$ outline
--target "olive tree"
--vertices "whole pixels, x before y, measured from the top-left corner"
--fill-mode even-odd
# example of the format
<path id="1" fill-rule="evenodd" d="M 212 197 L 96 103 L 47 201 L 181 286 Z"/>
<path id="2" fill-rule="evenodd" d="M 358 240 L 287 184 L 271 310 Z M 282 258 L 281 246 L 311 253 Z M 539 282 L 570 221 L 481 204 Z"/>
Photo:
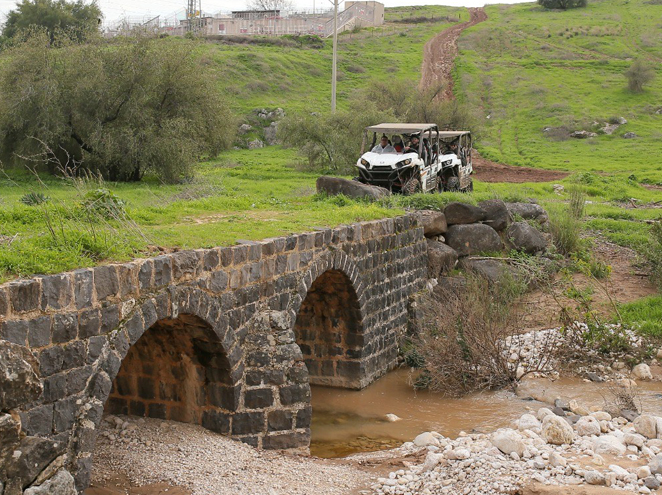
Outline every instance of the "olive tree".
<path id="1" fill-rule="evenodd" d="M 58 32 L 67 32 L 71 38 L 78 42 L 82 42 L 98 33 L 102 13 L 96 1 L 87 3 L 83 0 L 78 0 L 71 2 L 64 0 L 22 0 L 15 9 L 9 12 L 3 27 L 2 36 L 6 39 L 11 39 L 34 27 L 40 27 L 45 29 L 53 39 Z"/>
<path id="2" fill-rule="evenodd" d="M 4 69 L 0 77 L 0 152 L 5 161 L 16 163 L 39 162 L 54 172 L 65 163 L 71 173 L 91 172 L 113 181 L 137 181 L 146 173 L 153 173 L 165 181 L 172 182 L 189 173 L 191 165 L 202 157 L 213 156 L 231 145 L 236 127 L 230 111 L 220 94 L 210 70 L 191 54 L 196 50 L 196 42 L 175 39 L 118 38 L 110 42 L 100 40 L 82 45 L 69 42 L 47 43 L 47 33 L 41 33 L 6 52 L 0 63 Z"/>
<path id="3" fill-rule="evenodd" d="M 547 9 L 555 9 L 566 10 L 575 8 L 586 7 L 587 5 L 587 0 L 538 0 L 538 4 Z"/>

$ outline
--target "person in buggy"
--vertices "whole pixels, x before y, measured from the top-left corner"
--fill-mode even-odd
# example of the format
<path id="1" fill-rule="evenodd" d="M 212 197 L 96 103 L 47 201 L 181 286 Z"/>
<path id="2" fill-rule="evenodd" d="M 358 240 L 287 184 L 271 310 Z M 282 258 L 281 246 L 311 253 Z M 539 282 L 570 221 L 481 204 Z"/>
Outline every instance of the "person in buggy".
<path id="1" fill-rule="evenodd" d="M 374 153 L 380 153 L 378 154 L 387 153 L 391 153 L 396 152 L 394 148 L 391 144 L 386 135 L 382 135 L 381 139 L 379 144 L 375 145 L 371 151 Z"/>

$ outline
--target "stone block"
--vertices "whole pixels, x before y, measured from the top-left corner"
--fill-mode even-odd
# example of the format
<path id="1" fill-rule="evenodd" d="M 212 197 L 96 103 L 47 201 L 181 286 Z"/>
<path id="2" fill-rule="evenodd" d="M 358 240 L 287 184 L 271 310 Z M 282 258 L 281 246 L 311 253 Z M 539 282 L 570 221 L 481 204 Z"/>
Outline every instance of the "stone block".
<path id="1" fill-rule="evenodd" d="M 172 267 L 173 278 L 177 280 L 194 277 L 196 274 L 199 260 L 198 255 L 195 251 L 181 251 L 171 255 L 172 263 Z"/>
<path id="2" fill-rule="evenodd" d="M 281 404 L 285 405 L 289 405 L 302 402 L 306 403 L 310 403 L 310 386 L 307 384 L 296 384 L 283 386 L 279 390 Z"/>
<path id="3" fill-rule="evenodd" d="M 293 427 L 293 412 L 289 410 L 275 410 L 268 413 L 267 421 L 268 427 L 268 431 L 274 431 L 291 430 Z"/>
<path id="4" fill-rule="evenodd" d="M 76 402 L 78 397 L 71 397 L 57 401 L 54 405 L 53 414 L 53 424 L 55 433 L 65 432 L 70 430 L 75 422 L 78 408 Z"/>
<path id="5" fill-rule="evenodd" d="M 56 345 L 42 350 L 39 354 L 39 363 L 40 373 L 42 377 L 50 376 L 61 371 L 64 357 L 64 348 Z"/>
<path id="6" fill-rule="evenodd" d="M 153 284 L 153 264 L 152 260 L 146 260 L 142 262 L 138 271 L 138 280 L 139 286 L 141 291 L 146 291 L 152 288 Z"/>
<path id="7" fill-rule="evenodd" d="M 100 334 L 106 334 L 115 329 L 119 326 L 120 318 L 120 313 L 118 305 L 110 305 L 112 306 L 105 307 L 101 309 L 100 320 L 101 318 L 101 323 Z"/>
<path id="8" fill-rule="evenodd" d="M 50 344 L 51 340 L 51 320 L 50 316 L 43 316 L 30 320 L 28 323 L 28 343 L 31 348 L 36 348 L 45 346 Z"/>
<path id="9" fill-rule="evenodd" d="M 289 433 L 275 434 L 265 436 L 262 441 L 262 446 L 264 449 L 275 450 L 283 450 L 304 447 L 308 447 L 310 443 L 310 433 L 294 432 Z"/>
<path id="10" fill-rule="evenodd" d="M 29 326 L 27 321 L 23 320 L 8 320 L 0 323 L 0 339 L 5 340 L 14 344 L 25 346 L 27 342 Z"/>
<path id="11" fill-rule="evenodd" d="M 162 255 L 153 259 L 153 278 L 154 286 L 159 287 L 168 285 L 172 280 L 172 261 L 169 255 Z"/>
<path id="12" fill-rule="evenodd" d="M 201 425 L 205 428 L 218 433 L 226 435 L 230 434 L 230 415 L 216 410 L 205 410 L 202 416 Z"/>
<path id="13" fill-rule="evenodd" d="M 471 224 L 467 225 L 452 225 L 448 230 L 446 237 L 447 244 L 451 247 L 456 250 L 459 256 L 463 256 L 497 252 L 502 250 L 503 246 L 500 238 L 496 231 L 490 226 L 482 224 Z"/>
<path id="14" fill-rule="evenodd" d="M 505 203 L 499 199 L 493 199 L 491 200 L 484 200 L 477 205 L 487 213 L 484 222 L 499 232 L 505 230 L 512 221 L 512 216 Z"/>
<path id="15" fill-rule="evenodd" d="M 41 306 L 41 310 L 54 309 L 60 309 L 70 305 L 72 298 L 72 290 L 71 281 L 68 274 L 49 275 L 41 278 L 42 287 Z"/>
<path id="16" fill-rule="evenodd" d="M 260 409 L 270 407 L 273 403 L 273 391 L 269 388 L 263 388 L 259 389 L 246 390 L 244 398 L 244 404 L 247 409 Z"/>
<path id="17" fill-rule="evenodd" d="M 67 373 L 61 372 L 44 379 L 43 382 L 43 393 L 42 398 L 45 404 L 51 403 L 63 398 L 67 395 Z"/>
<path id="18" fill-rule="evenodd" d="M 26 412 L 24 417 L 22 417 L 22 429 L 29 435 L 33 435 L 46 436 L 51 434 L 53 430 L 53 422 L 54 408 L 53 404 L 48 404 L 33 408 Z"/>
<path id="19" fill-rule="evenodd" d="M 52 329 L 52 339 L 53 343 L 67 343 L 77 338 L 78 332 L 78 315 L 75 313 L 67 313 L 65 314 L 56 314 L 53 316 Z"/>
<path id="20" fill-rule="evenodd" d="M 296 418 L 296 428 L 309 428 L 311 424 L 312 418 L 312 407 L 308 405 L 301 409 L 297 411 Z"/>
<path id="21" fill-rule="evenodd" d="M 86 358 L 86 347 L 83 341 L 76 340 L 78 341 L 73 341 L 64 346 L 63 361 L 63 370 L 68 370 L 84 365 Z"/>
<path id="22" fill-rule="evenodd" d="M 39 309 L 41 296 L 40 284 L 38 280 L 26 280 L 14 282 L 9 284 L 9 293 L 13 311 L 17 313 L 23 313 Z"/>
<path id="23" fill-rule="evenodd" d="M 264 412 L 243 412 L 241 413 L 236 413 L 232 419 L 232 435 L 244 435 L 262 433 L 265 429 L 265 421 Z"/>
<path id="24" fill-rule="evenodd" d="M 101 328 L 101 315 L 99 310 L 93 309 L 84 311 L 79 314 L 78 329 L 78 337 L 81 339 L 87 339 L 87 338 L 99 335 Z"/>
<path id="25" fill-rule="evenodd" d="M 119 291 L 119 282 L 116 267 L 112 265 L 108 265 L 106 266 L 100 266 L 93 269 L 94 286 L 96 295 L 98 301 L 102 301 L 109 297 L 117 295 Z"/>
<path id="26" fill-rule="evenodd" d="M 7 474 L 10 480 L 20 480 L 20 488 L 27 488 L 37 477 L 41 471 L 63 452 L 66 446 L 66 442 L 60 442 L 32 436 L 28 436 L 23 438 L 17 450 L 21 453 L 16 456 L 7 468 Z"/>
<path id="27" fill-rule="evenodd" d="M 74 302 L 77 309 L 83 309 L 92 306 L 93 298 L 93 290 L 94 286 L 93 277 L 93 271 L 89 269 L 81 269 L 73 272 Z"/>
<path id="28" fill-rule="evenodd" d="M 6 288 L 0 288 L 0 317 L 4 317 L 4 316 L 8 315 L 10 305 L 9 300 L 9 296 Z M 1 491 L 0 495 L 2 495 Z"/>

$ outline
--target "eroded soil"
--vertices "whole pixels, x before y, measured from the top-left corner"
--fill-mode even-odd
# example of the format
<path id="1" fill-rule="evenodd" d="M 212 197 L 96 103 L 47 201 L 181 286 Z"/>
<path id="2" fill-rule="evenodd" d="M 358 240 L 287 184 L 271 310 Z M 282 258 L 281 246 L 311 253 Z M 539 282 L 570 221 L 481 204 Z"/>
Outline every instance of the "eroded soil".
<path id="1" fill-rule="evenodd" d="M 579 290 L 590 290 L 594 308 L 606 318 L 614 314 L 614 304 L 631 302 L 649 296 L 657 294 L 657 289 L 648 276 L 636 267 L 637 255 L 633 250 L 600 239 L 595 242 L 593 249 L 596 256 L 611 267 L 612 273 L 607 279 L 599 280 L 591 279 L 582 274 L 577 273 L 572 276 L 572 285 Z M 532 291 L 524 297 L 525 326 L 524 331 L 537 330 L 558 326 L 559 322 L 558 317 L 562 307 L 572 308 L 578 304 L 564 294 L 571 283 L 558 275 L 552 283 Z"/>

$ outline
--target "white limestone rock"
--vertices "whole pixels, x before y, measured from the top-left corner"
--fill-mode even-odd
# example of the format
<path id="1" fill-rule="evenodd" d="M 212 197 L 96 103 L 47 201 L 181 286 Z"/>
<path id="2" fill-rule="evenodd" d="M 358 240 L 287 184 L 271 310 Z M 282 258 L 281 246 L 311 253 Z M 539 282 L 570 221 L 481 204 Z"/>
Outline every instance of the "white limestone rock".
<path id="1" fill-rule="evenodd" d="M 566 420 L 556 415 L 552 416 L 547 415 L 543 420 L 542 425 L 542 435 L 548 443 L 556 445 L 572 444 L 575 435 L 573 429 Z"/>

